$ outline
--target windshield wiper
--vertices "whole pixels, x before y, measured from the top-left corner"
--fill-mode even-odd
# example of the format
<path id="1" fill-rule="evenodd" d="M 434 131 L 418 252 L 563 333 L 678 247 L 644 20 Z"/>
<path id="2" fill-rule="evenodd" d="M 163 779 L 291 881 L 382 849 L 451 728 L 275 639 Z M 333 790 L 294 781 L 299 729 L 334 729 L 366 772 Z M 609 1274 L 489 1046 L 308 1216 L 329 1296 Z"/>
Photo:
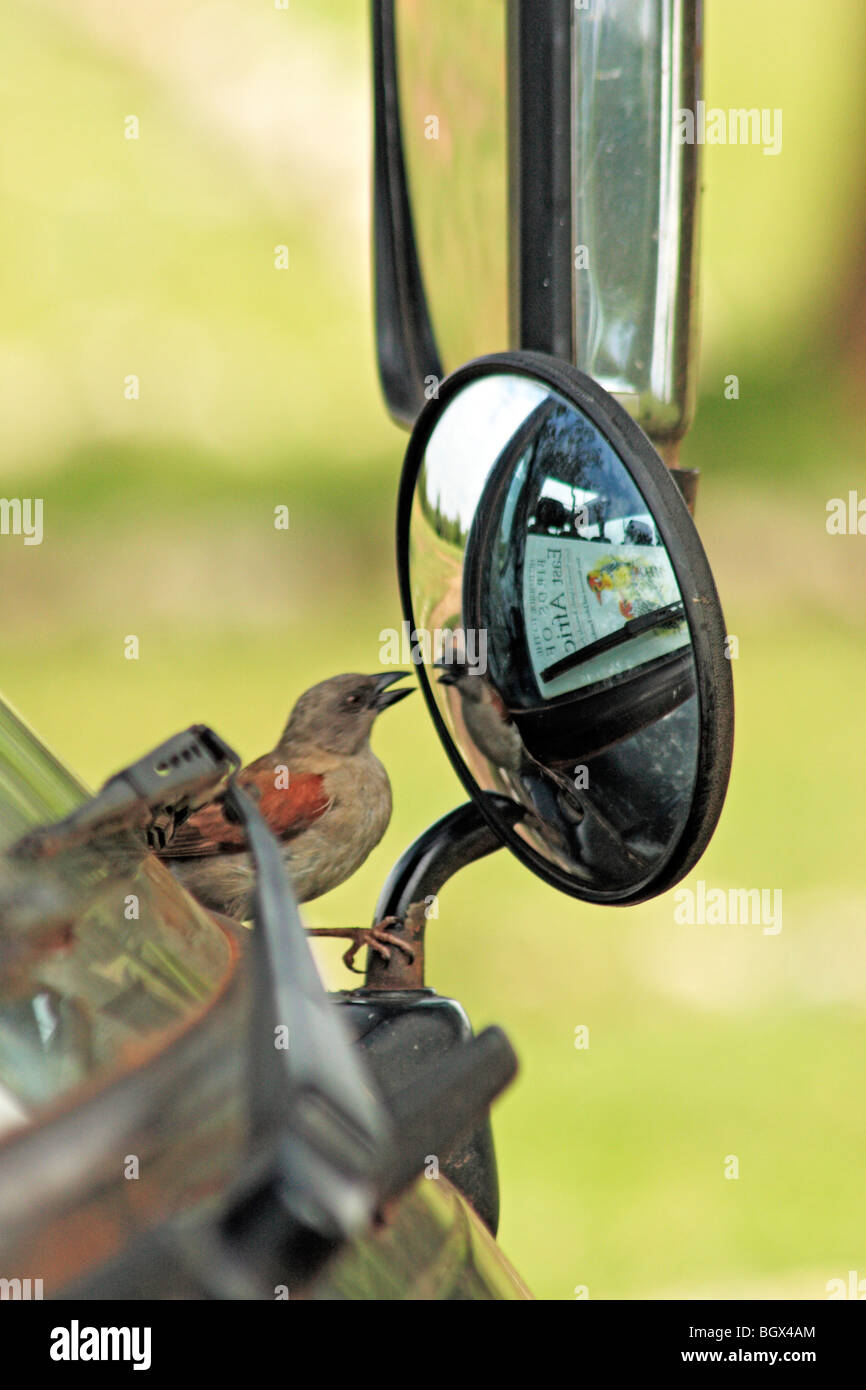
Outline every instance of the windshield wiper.
<path id="1" fill-rule="evenodd" d="M 226 815 L 243 827 L 256 872 L 247 1066 L 248 1153 L 239 1177 L 210 1216 L 171 1219 L 138 1237 L 117 1258 L 63 1293 L 78 1298 L 140 1298 L 158 1273 L 162 1289 L 173 1282 L 195 1297 L 272 1299 L 274 1282 L 306 1283 L 341 1246 L 368 1231 L 383 1207 L 422 1174 L 428 1153 L 445 1153 L 474 1126 L 517 1071 L 515 1054 L 501 1029 L 490 1028 L 434 1063 L 386 1105 L 338 1010 L 320 980 L 279 847 L 254 803 L 230 775 L 222 798 Z M 96 798 L 64 821 L 37 833 L 46 848 L 119 826 L 148 823 L 148 831 L 187 813 L 205 785 L 183 772 L 209 763 L 208 774 L 219 786 L 236 755 L 211 731 L 197 725 L 113 778 Z M 202 763 L 183 757 L 192 737 L 201 742 Z M 173 789 L 181 799 L 174 805 L 166 793 Z"/>
<path id="2" fill-rule="evenodd" d="M 261 1262 L 269 1251 L 273 1271 L 308 1280 L 340 1245 L 365 1231 L 384 1204 L 406 1189 L 423 1171 L 428 1153 L 445 1153 L 479 1118 L 516 1073 L 516 1057 L 502 1030 L 492 1027 L 439 1061 L 385 1107 L 337 1009 L 322 987 L 278 845 L 251 799 L 232 781 L 225 796 L 226 810 L 243 824 L 257 870 L 253 965 L 254 982 L 249 1055 L 249 1117 L 251 1140 L 266 1141 L 231 1199 L 220 1225 L 236 1259 L 239 1249 Z M 275 1037 L 288 1028 L 288 1047 L 275 1047 Z"/>
<path id="3" fill-rule="evenodd" d="M 628 620 L 618 629 L 566 655 L 540 672 L 540 680 L 547 682 L 647 632 L 684 618 L 683 602 L 679 600 L 643 615 Z"/>

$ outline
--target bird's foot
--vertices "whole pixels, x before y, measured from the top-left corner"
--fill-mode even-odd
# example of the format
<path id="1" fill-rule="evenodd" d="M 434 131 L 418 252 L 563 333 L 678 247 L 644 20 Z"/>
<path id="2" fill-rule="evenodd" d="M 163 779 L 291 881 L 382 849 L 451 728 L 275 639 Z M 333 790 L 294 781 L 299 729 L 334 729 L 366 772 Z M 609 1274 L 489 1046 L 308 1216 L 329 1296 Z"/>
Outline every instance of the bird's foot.
<path id="1" fill-rule="evenodd" d="M 352 943 L 343 955 L 343 962 L 352 973 L 365 974 L 354 966 L 354 961 L 360 949 L 365 946 L 379 955 L 387 962 L 391 957 L 391 947 L 401 950 L 409 957 L 410 964 L 414 957 L 415 953 L 413 948 L 400 938 L 386 929 L 390 927 L 402 925 L 400 917 L 388 916 L 369 928 L 320 928 L 308 929 L 307 935 L 348 938 Z"/>

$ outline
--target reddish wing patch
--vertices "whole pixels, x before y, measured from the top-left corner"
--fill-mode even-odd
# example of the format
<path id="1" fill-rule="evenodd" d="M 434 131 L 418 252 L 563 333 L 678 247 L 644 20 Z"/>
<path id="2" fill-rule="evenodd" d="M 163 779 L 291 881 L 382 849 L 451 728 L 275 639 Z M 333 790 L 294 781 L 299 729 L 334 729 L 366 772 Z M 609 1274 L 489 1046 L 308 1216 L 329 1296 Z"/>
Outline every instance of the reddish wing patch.
<path id="1" fill-rule="evenodd" d="M 239 779 L 245 787 L 254 786 L 259 794 L 257 805 L 272 831 L 281 839 L 293 838 L 311 826 L 329 807 L 331 802 L 325 790 L 323 777 L 319 774 L 305 773 L 290 775 L 288 788 L 275 787 L 276 764 L 270 763 L 266 769 L 257 772 L 253 763 Z"/>
<path id="2" fill-rule="evenodd" d="M 509 723 L 511 722 L 511 716 L 504 702 L 498 692 L 489 687 L 491 703 L 494 709 L 502 721 Z"/>
<path id="3" fill-rule="evenodd" d="M 239 783 L 254 794 L 258 808 L 274 834 L 282 840 L 290 839 L 308 829 L 330 806 L 322 775 L 309 773 L 290 775 L 288 788 L 278 788 L 275 784 L 277 764 L 269 758 L 252 764 L 238 776 Z M 184 823 L 160 853 L 160 858 L 193 858 L 240 852 L 246 849 L 246 840 L 242 827 L 227 820 L 220 805 L 211 803 L 198 811 Z"/>

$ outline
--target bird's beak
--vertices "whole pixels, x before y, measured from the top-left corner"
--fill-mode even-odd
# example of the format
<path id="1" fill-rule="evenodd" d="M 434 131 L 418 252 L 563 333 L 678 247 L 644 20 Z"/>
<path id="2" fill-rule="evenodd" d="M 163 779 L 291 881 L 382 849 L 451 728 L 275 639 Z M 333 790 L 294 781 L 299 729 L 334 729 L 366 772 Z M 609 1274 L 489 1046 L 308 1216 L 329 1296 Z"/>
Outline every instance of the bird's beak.
<path id="1" fill-rule="evenodd" d="M 388 708 L 413 692 L 414 687 L 410 687 L 393 690 L 387 689 L 397 681 L 412 674 L 405 671 L 399 671 L 374 676 L 375 689 L 371 698 L 371 707 L 378 713 Z"/>
<path id="2" fill-rule="evenodd" d="M 456 661 L 446 661 L 444 659 L 434 664 L 434 669 L 440 673 L 438 681 L 439 685 L 457 685 L 460 678 L 464 673 L 465 669 L 463 665 Z"/>

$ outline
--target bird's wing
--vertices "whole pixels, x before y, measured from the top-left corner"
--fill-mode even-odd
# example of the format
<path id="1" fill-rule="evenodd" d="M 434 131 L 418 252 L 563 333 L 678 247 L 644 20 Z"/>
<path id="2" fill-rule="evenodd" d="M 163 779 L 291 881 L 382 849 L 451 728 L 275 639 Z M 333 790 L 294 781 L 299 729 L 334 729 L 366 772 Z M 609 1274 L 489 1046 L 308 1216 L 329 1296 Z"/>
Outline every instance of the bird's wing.
<path id="1" fill-rule="evenodd" d="M 258 807 L 273 833 L 280 839 L 290 839 L 307 829 L 330 808 L 332 799 L 325 787 L 324 774 L 311 772 L 291 773 L 285 764 L 280 762 L 279 756 L 267 755 L 248 766 L 239 776 L 240 783 L 257 798 Z"/>
<path id="2" fill-rule="evenodd" d="M 273 833 L 281 840 L 292 839 L 311 826 L 329 808 L 330 800 L 324 787 L 324 777 L 315 773 L 288 775 L 288 787 L 277 786 L 279 763 L 267 755 L 239 773 L 238 782 L 256 798 L 258 808 Z M 159 853 L 160 858 L 196 858 L 244 851 L 247 847 L 244 829 L 226 818 L 221 804 L 213 802 L 204 806 L 185 821 Z"/>

